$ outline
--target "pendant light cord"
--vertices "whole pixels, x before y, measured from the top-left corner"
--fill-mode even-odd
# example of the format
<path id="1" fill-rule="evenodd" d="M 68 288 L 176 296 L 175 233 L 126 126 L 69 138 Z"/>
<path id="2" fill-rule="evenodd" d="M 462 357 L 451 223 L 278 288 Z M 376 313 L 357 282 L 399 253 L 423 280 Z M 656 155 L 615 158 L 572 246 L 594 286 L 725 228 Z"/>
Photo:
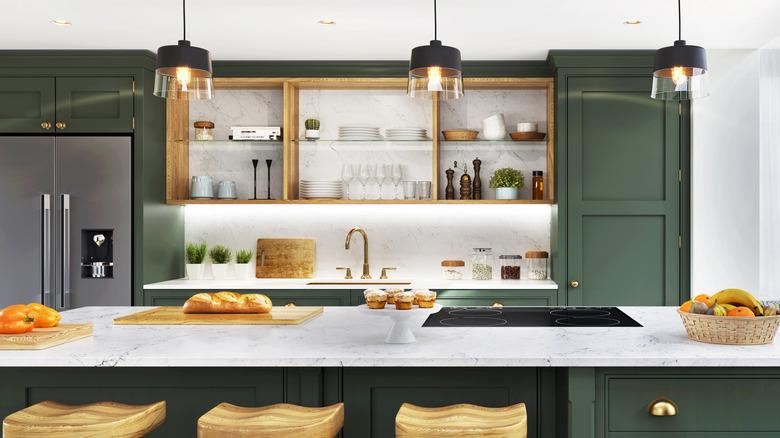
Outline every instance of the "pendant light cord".
<path id="1" fill-rule="evenodd" d="M 681 26 L 682 28 L 681 19 L 681 0 L 678 0 L 678 40 L 682 40 L 681 33 Z"/>
<path id="2" fill-rule="evenodd" d="M 434 0 L 434 40 L 437 40 L 437 0 Z"/>
<path id="3" fill-rule="evenodd" d="M 182 0 L 182 10 L 183 30 L 183 40 L 186 40 L 186 0 Z"/>

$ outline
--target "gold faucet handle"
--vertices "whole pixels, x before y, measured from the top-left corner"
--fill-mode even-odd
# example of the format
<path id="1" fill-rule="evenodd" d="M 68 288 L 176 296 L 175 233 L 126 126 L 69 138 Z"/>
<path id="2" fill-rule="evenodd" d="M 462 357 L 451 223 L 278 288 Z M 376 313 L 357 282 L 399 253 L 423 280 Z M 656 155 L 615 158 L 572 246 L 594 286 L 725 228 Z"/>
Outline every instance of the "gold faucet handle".
<path id="1" fill-rule="evenodd" d="M 383 267 L 381 271 L 380 279 L 388 279 L 387 272 L 387 271 L 391 270 L 395 270 L 398 268 L 394 267 Z"/>
<path id="2" fill-rule="evenodd" d="M 346 270 L 344 279 L 353 279 L 351 268 L 347 267 L 336 267 L 337 270 Z"/>

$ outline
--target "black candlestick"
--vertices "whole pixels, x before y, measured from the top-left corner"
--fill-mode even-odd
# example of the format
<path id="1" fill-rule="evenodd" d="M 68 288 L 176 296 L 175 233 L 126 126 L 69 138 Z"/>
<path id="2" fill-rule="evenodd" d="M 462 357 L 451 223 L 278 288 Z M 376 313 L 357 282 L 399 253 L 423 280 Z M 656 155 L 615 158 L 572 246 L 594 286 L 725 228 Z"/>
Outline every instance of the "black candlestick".
<path id="1" fill-rule="evenodd" d="M 271 177 L 270 173 L 271 169 L 272 161 L 271 159 L 266 159 L 266 161 L 268 173 L 267 179 L 268 177 L 268 186 L 267 199 L 269 200 L 273 199 L 271 197 L 271 186 L 270 188 L 271 181 Z"/>
<path id="2" fill-rule="evenodd" d="M 258 159 L 251 159 L 254 169 L 254 195 L 251 199 L 255 200 L 259 199 L 257 197 L 257 168 L 259 161 Z"/>

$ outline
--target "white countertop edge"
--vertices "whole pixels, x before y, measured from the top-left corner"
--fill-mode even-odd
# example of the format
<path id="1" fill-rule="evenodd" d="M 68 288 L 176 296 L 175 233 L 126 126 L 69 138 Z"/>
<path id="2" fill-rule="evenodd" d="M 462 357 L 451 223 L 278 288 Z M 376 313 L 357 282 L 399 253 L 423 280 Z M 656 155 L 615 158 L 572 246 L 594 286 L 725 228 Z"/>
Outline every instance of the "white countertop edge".
<path id="1" fill-rule="evenodd" d="M 232 279 L 222 280 L 215 280 L 211 279 L 199 280 L 176 279 L 159 282 L 144 285 L 144 289 L 159 290 L 186 290 L 193 289 L 216 290 L 262 290 L 309 289 L 340 290 L 350 289 L 361 290 L 369 288 L 383 288 L 396 287 L 408 289 L 424 288 L 442 290 L 485 290 L 489 289 L 504 290 L 557 290 L 558 286 L 553 280 L 460 280 L 426 279 L 412 279 L 410 285 L 384 284 L 369 285 L 360 284 L 313 285 L 306 284 L 315 281 L 342 281 L 337 279 L 273 279 L 239 280 Z"/>

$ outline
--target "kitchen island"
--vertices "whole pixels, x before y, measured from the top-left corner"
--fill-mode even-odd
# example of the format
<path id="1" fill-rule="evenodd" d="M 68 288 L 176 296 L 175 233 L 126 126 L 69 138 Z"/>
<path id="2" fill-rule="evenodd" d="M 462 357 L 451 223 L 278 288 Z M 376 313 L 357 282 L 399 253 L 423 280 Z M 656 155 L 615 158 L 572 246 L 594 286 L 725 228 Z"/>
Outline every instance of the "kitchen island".
<path id="1" fill-rule="evenodd" d="M 416 330 L 417 343 L 402 345 L 383 344 L 390 322 L 347 307 L 327 307 L 322 315 L 299 326 L 116 326 L 113 318 L 146 309 L 137 307 L 93 307 L 64 312 L 63 322 L 93 322 L 95 336 L 43 351 L 0 351 L 0 416 L 46 398 L 70 404 L 104 399 L 139 403 L 165 398 L 169 404 L 168 420 L 158 436 L 192 436 L 196 418 L 221 400 L 252 406 L 284 401 L 318 406 L 343 400 L 346 405 L 344 437 L 393 436 L 392 421 L 401 401 L 435 405 L 463 402 L 491 405 L 526 402 L 529 413 L 529 436 L 616 437 L 655 436 L 649 432 L 676 431 L 672 436 L 779 436 L 780 426 L 772 417 L 780 387 L 780 345 L 732 346 L 702 344 L 688 339 L 674 307 L 621 307 L 643 327 L 585 328 L 474 328 L 421 327 Z M 645 407 L 658 397 L 667 397 L 679 405 L 679 415 L 670 418 L 650 417 Z"/>

